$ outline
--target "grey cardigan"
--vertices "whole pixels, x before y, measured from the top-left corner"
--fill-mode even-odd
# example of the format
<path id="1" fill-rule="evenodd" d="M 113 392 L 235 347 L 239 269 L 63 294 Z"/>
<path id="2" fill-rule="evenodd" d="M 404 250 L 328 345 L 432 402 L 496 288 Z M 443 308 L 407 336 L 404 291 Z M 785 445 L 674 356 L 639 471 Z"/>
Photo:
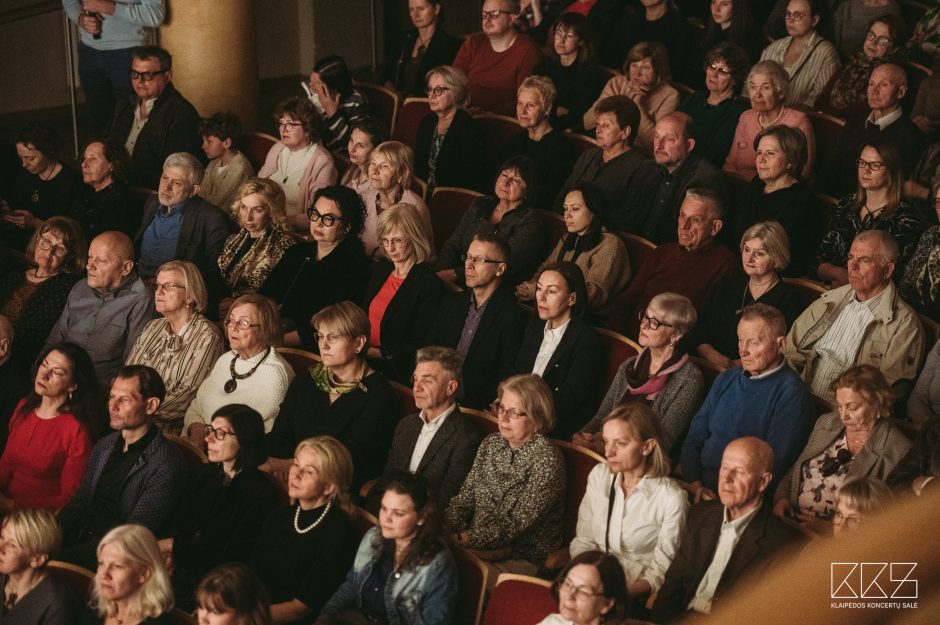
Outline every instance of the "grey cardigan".
<path id="1" fill-rule="evenodd" d="M 686 364 L 670 375 L 668 380 L 653 402 L 652 409 L 659 418 L 669 448 L 681 440 L 692 418 L 703 402 L 705 391 L 703 374 L 690 360 Z M 626 359 L 620 367 L 595 416 L 580 431 L 593 434 L 600 431 L 604 419 L 620 402 L 627 390 L 627 373 L 639 355 Z"/>

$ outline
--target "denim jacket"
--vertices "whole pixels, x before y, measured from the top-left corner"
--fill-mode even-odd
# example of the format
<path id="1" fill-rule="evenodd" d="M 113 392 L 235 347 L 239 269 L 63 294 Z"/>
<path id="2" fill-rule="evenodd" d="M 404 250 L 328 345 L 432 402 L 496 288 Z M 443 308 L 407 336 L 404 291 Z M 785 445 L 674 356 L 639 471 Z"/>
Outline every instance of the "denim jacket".
<path id="1" fill-rule="evenodd" d="M 454 621 L 457 592 L 457 575 L 454 562 L 448 548 L 443 548 L 430 563 L 394 572 L 386 584 L 385 593 L 386 608 L 390 625 L 449 625 Z M 336 615 L 346 608 L 362 608 L 362 590 L 381 554 L 377 546 L 381 544 L 378 528 L 371 528 L 361 542 L 352 568 L 343 583 L 323 608 L 319 618 Z"/>

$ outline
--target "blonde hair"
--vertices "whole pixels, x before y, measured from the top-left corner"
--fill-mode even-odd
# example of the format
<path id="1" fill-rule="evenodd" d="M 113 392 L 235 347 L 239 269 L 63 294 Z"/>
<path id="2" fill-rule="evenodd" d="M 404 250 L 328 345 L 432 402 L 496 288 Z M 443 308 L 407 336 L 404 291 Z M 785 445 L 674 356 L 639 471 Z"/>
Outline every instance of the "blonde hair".
<path id="1" fill-rule="evenodd" d="M 554 400 L 551 390 L 546 382 L 539 376 L 532 374 L 520 374 L 508 378 L 499 384 L 497 391 L 498 400 L 501 400 L 504 392 L 509 390 L 518 396 L 528 417 L 532 420 L 536 427 L 537 432 L 545 434 L 555 428 L 556 420 Z"/>
<path id="2" fill-rule="evenodd" d="M 830 384 L 829 389 L 833 394 L 843 388 L 848 388 L 863 396 L 866 401 L 878 407 L 879 417 L 890 417 L 893 410 L 895 393 L 880 370 L 870 365 L 865 364 L 852 367 L 843 372 Z"/>
<path id="3" fill-rule="evenodd" d="M 193 262 L 181 260 L 173 260 L 163 264 L 159 267 L 158 272 L 176 271 L 182 275 L 186 294 L 188 298 L 187 302 L 191 302 L 194 312 L 200 313 L 207 309 L 208 303 L 208 297 L 207 288 L 201 273 Z"/>
<path id="4" fill-rule="evenodd" d="M 280 346 L 282 338 L 280 319 L 277 305 L 270 299 L 257 293 L 249 293 L 236 298 L 230 308 L 230 314 L 236 307 L 249 304 L 255 307 L 259 317 L 259 331 L 264 345 L 274 347 Z"/>
<path id="5" fill-rule="evenodd" d="M 174 603 L 172 586 L 155 538 L 149 530 L 141 525 L 130 524 L 116 527 L 107 533 L 98 545 L 96 552 L 99 558 L 105 546 L 112 543 L 119 545 L 127 560 L 136 568 L 149 570 L 151 574 L 140 587 L 140 616 L 145 619 L 158 616 L 171 610 Z M 96 576 L 93 583 L 90 605 L 95 608 L 100 616 L 107 617 L 115 615 L 117 610 L 116 602 L 107 601 L 101 597 L 98 577 Z"/>
<path id="6" fill-rule="evenodd" d="M 18 543 L 30 557 L 41 555 L 46 556 L 46 561 L 55 557 L 62 545 L 62 530 L 54 514 L 44 509 L 30 509 L 16 509 L 9 513 L 3 521 L 2 526 L 10 531 Z"/>
<path id="7" fill-rule="evenodd" d="M 412 204 L 401 202 L 389 207 L 378 216 L 378 223 L 377 232 L 380 239 L 387 236 L 390 231 L 397 228 L 408 238 L 414 249 L 417 263 L 425 262 L 431 258 L 433 252 L 425 223 L 416 209 Z"/>
<path id="8" fill-rule="evenodd" d="M 746 78 L 745 83 L 746 86 L 751 81 L 754 76 L 761 74 L 767 76 L 773 85 L 774 91 L 778 101 L 783 102 L 787 95 L 789 87 L 789 76 L 784 68 L 778 62 L 771 60 L 764 60 L 753 65 Z"/>
<path id="9" fill-rule="evenodd" d="M 392 178 L 398 178 L 400 186 L 405 190 L 410 189 L 413 181 L 413 165 L 414 153 L 411 147 L 397 141 L 386 141 L 375 147 L 370 156 L 370 160 L 378 155 L 385 157 L 394 168 L 395 172 Z"/>
<path id="10" fill-rule="evenodd" d="M 527 89 L 537 93 L 542 103 L 546 116 L 551 113 L 557 94 L 557 89 L 550 78 L 546 76 L 533 75 L 526 78 L 520 85 L 517 91 L 518 96 L 522 91 Z"/>
<path id="11" fill-rule="evenodd" d="M 653 450 L 646 458 L 646 465 L 645 475 L 649 477 L 668 477 L 670 473 L 670 462 L 664 442 L 665 438 L 659 420 L 651 408 L 643 404 L 634 402 L 619 405 L 612 410 L 603 421 L 604 424 L 614 420 L 621 421 L 630 427 L 640 442 L 652 439 L 655 443 Z"/>
<path id="12" fill-rule="evenodd" d="M 286 196 L 281 186 L 270 179 L 251 178 L 239 186 L 236 192 L 235 199 L 230 208 L 232 217 L 240 226 L 240 215 L 239 210 L 243 198 L 252 194 L 257 194 L 261 196 L 262 204 L 272 224 L 277 227 L 283 227 L 287 217 L 285 212 Z"/>
<path id="13" fill-rule="evenodd" d="M 893 501 L 893 494 L 886 484 L 880 480 L 867 476 L 863 476 L 846 481 L 837 491 L 835 498 L 835 504 L 844 503 L 862 514 L 869 514 L 886 506 Z"/>
<path id="14" fill-rule="evenodd" d="M 753 239 L 758 239 L 763 243 L 765 250 L 770 257 L 776 271 L 781 271 L 789 265 L 791 259 L 789 238 L 781 224 L 775 221 L 764 221 L 753 225 L 747 229 L 741 237 L 739 251 L 743 252 L 746 241 Z"/>
<path id="15" fill-rule="evenodd" d="M 316 454 L 320 462 L 320 477 L 334 486 L 333 500 L 348 517 L 352 518 L 355 514 L 356 507 L 352 501 L 350 491 L 354 473 L 352 456 L 345 446 L 336 438 L 328 435 L 323 435 L 305 439 L 298 443 L 294 453 L 294 459 L 304 449 L 309 449 Z"/>
<path id="16" fill-rule="evenodd" d="M 425 83 L 429 82 L 432 76 L 436 75 L 439 76 L 450 90 L 456 104 L 460 108 L 469 105 L 470 99 L 469 83 L 464 73 L 460 70 L 450 65 L 443 65 L 434 68 L 427 72 L 425 76 Z"/>
<path id="17" fill-rule="evenodd" d="M 319 331 L 319 327 L 326 326 L 334 328 L 338 333 L 355 338 L 365 337 L 366 342 L 362 351 L 358 356 L 362 360 L 366 360 L 366 353 L 369 346 L 370 330 L 370 320 L 362 308 L 350 301 L 342 301 L 328 306 L 313 315 L 311 319 L 311 325 Z"/>

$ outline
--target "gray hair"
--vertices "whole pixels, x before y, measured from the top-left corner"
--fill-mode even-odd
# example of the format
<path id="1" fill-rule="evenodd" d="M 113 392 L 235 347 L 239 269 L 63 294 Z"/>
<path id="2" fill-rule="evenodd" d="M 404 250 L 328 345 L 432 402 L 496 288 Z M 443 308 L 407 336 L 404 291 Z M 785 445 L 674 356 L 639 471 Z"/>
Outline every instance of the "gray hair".
<path id="1" fill-rule="evenodd" d="M 705 187 L 691 187 L 686 192 L 685 197 L 694 199 L 710 205 L 712 214 L 715 219 L 722 219 L 724 212 L 724 200 L 719 192 L 713 189 Z"/>
<path id="2" fill-rule="evenodd" d="M 647 305 L 663 309 L 666 313 L 664 321 L 672 324 L 672 335 L 687 336 L 697 323 L 697 313 L 694 306 L 686 296 L 672 292 L 664 292 L 653 297 Z"/>
<path id="3" fill-rule="evenodd" d="M 433 68 L 425 74 L 425 83 L 429 82 L 432 76 L 436 75 L 439 76 L 450 90 L 454 98 L 454 102 L 458 108 L 464 107 L 469 104 L 470 93 L 468 80 L 462 71 L 450 65 L 444 65 Z"/>
<path id="4" fill-rule="evenodd" d="M 765 250 L 770 257 L 776 271 L 781 271 L 789 265 L 791 258 L 789 239 L 787 233 L 780 223 L 774 221 L 758 222 L 747 229 L 741 237 L 739 249 L 743 252 L 746 241 L 753 239 L 758 239 L 763 243 Z"/>
<path id="5" fill-rule="evenodd" d="M 740 320 L 741 322 L 746 321 L 759 320 L 763 322 L 772 338 L 785 337 L 787 333 L 787 327 L 786 320 L 782 313 L 776 308 L 762 303 L 753 303 L 745 308 Z"/>
<path id="6" fill-rule="evenodd" d="M 891 263 L 896 263 L 899 255 L 899 247 L 894 237 L 887 231 L 876 229 L 864 230 L 856 235 L 853 241 L 866 242 L 870 242 L 878 244 L 879 248 L 878 256 L 884 265 Z"/>
<path id="7" fill-rule="evenodd" d="M 185 152 L 177 152 L 169 155 L 164 162 L 163 167 L 165 169 L 169 167 L 179 167 L 188 170 L 188 178 L 191 186 L 201 185 L 205 174 L 205 169 L 202 163 L 194 156 Z"/>
<path id="8" fill-rule="evenodd" d="M 771 60 L 765 60 L 759 62 L 753 66 L 747 76 L 745 83 L 749 83 L 752 77 L 758 74 L 763 74 L 770 78 L 773 85 L 776 97 L 780 101 L 785 100 L 789 87 L 789 76 L 784 68 L 778 62 Z"/>
<path id="9" fill-rule="evenodd" d="M 444 371 L 452 377 L 458 383 L 458 396 L 463 388 L 462 368 L 464 363 L 464 357 L 454 349 L 446 347 L 436 346 L 431 345 L 418 349 L 416 353 L 416 365 L 421 363 L 432 362 L 439 364 Z"/>

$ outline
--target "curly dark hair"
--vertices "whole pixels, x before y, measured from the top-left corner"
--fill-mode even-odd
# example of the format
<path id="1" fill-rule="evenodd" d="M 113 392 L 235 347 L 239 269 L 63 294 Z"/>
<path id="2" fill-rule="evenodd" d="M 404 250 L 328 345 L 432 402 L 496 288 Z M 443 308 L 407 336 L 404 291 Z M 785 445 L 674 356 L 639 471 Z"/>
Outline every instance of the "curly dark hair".
<path id="1" fill-rule="evenodd" d="M 242 125 L 237 115 L 229 111 L 220 111 L 201 121 L 197 129 L 201 137 L 214 136 L 222 141 L 229 139 L 235 142 L 240 138 L 243 132 Z"/>
<path id="2" fill-rule="evenodd" d="M 274 113 L 274 119 L 277 123 L 283 116 L 287 115 L 299 122 L 310 137 L 311 142 L 319 142 L 324 135 L 324 121 L 322 116 L 308 99 L 297 96 L 291 96 L 279 102 Z"/>
<path id="3" fill-rule="evenodd" d="M 111 138 L 100 138 L 91 140 L 86 144 L 85 149 L 96 143 L 101 144 L 102 146 L 104 157 L 112 167 L 111 175 L 113 180 L 127 183 L 131 159 L 124 144 Z"/>
<path id="4" fill-rule="evenodd" d="M 61 143 L 58 134 L 46 125 L 36 122 L 31 122 L 22 127 L 14 138 L 14 143 L 35 149 L 48 159 L 58 161 Z"/>
<path id="5" fill-rule="evenodd" d="M 32 366 L 30 379 L 34 384 L 40 367 L 48 355 L 54 351 L 61 353 L 70 362 L 72 381 L 76 388 L 60 408 L 61 413 L 70 413 L 86 428 L 93 440 L 97 440 L 103 431 L 103 426 L 98 417 L 103 405 L 98 379 L 91 358 L 84 348 L 73 342 L 60 342 L 43 348 Z M 24 418 L 41 405 L 42 398 L 32 387 L 19 412 L 11 419 Z"/>
<path id="6" fill-rule="evenodd" d="M 311 209 L 322 196 L 336 203 L 342 215 L 343 222 L 347 227 L 347 236 L 352 235 L 357 237 L 362 233 L 366 216 L 366 210 L 362 198 L 353 190 L 343 185 L 333 185 L 321 188 L 315 192 Z"/>
<path id="7" fill-rule="evenodd" d="M 384 477 L 378 485 L 383 495 L 389 491 L 409 497 L 412 501 L 419 518 L 417 533 L 408 545 L 400 568 L 414 567 L 430 563 L 442 549 L 447 549 L 444 539 L 441 513 L 431 493 L 430 487 L 424 477 L 403 471 L 391 473 Z M 380 532 L 377 537 L 377 548 L 381 551 L 383 540 Z"/>

